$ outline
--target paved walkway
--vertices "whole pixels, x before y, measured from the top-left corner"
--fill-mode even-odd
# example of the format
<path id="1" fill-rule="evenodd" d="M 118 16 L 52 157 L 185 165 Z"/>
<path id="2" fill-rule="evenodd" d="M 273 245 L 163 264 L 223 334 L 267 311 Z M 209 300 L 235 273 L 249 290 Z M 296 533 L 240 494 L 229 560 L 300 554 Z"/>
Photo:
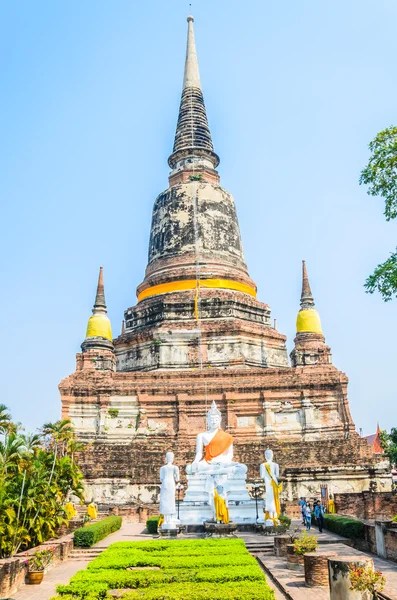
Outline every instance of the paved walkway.
<path id="1" fill-rule="evenodd" d="M 278 557 L 265 553 L 257 555 L 259 560 L 274 580 L 281 588 L 289 600 L 329 600 L 329 589 L 326 587 L 308 587 L 305 583 L 304 572 L 287 569 L 287 562 L 285 557 Z M 346 555 L 369 556 L 373 561 L 376 569 L 384 573 L 386 580 L 386 586 L 383 593 L 391 600 L 397 600 L 397 564 L 389 561 L 383 560 L 372 554 L 361 552 L 350 547 L 343 543 L 344 538 L 335 534 L 326 532 L 320 534 L 316 528 L 312 528 L 311 533 L 317 536 L 319 541 L 319 552 L 323 552 L 329 549 L 341 556 Z"/>
<path id="2" fill-rule="evenodd" d="M 286 560 L 267 553 L 257 555 L 265 569 L 270 572 L 276 583 L 283 589 L 282 593 L 269 576 L 268 578 L 270 586 L 275 590 L 276 600 L 283 600 L 287 598 L 291 600 L 329 600 L 329 589 L 320 587 L 310 588 L 305 585 L 303 572 L 293 571 L 286 568 Z M 23 585 L 18 592 L 12 595 L 12 600 L 48 600 L 56 594 L 55 589 L 58 584 L 67 584 L 72 576 L 79 570 L 85 568 L 89 560 L 74 561 L 70 560 L 55 567 L 46 574 L 43 581 L 39 586 L 29 585 Z M 319 538 L 320 550 L 326 550 L 326 545 L 332 545 L 332 550 L 340 555 L 353 554 L 370 556 L 373 560 L 376 568 L 385 574 L 387 583 L 384 592 L 392 600 L 397 600 L 397 564 L 382 560 L 372 555 L 363 553 L 346 546 L 343 538 L 335 534 L 326 532 L 320 534 L 314 527 L 311 532 Z M 128 523 L 124 521 L 120 530 L 112 534 L 94 546 L 107 547 L 112 543 L 120 541 L 148 539 L 148 535 L 143 533 L 145 524 Z M 274 538 L 250 533 L 243 533 L 239 535 L 247 542 L 272 542 Z M 198 537 L 193 534 L 183 537 Z"/>
<path id="3" fill-rule="evenodd" d="M 39 585 L 33 585 L 25 584 L 15 593 L 10 597 L 14 600 L 48 600 L 56 594 L 56 586 L 60 584 L 68 584 L 71 577 L 78 571 L 85 568 L 90 560 L 67 560 L 50 570 L 44 577 L 43 582 Z M 145 528 L 144 524 L 129 523 L 123 520 L 123 524 L 120 530 L 110 535 L 93 546 L 106 547 L 113 543 L 121 541 L 147 539 L 147 535 L 141 534 Z"/>

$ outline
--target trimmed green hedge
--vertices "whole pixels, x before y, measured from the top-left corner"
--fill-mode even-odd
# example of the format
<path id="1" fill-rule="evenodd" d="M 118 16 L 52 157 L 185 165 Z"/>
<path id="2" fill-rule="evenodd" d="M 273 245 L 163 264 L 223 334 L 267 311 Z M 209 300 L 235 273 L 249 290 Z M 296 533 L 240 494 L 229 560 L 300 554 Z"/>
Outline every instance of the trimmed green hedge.
<path id="1" fill-rule="evenodd" d="M 122 518 L 118 516 L 110 516 L 101 521 L 98 522 L 91 525 L 87 525 L 74 531 L 74 546 L 87 548 L 106 537 L 110 534 L 120 529 L 122 522 Z"/>
<path id="2" fill-rule="evenodd" d="M 138 571 L 116 570 L 107 569 L 102 571 L 95 572 L 83 570 L 75 574 L 70 581 L 70 585 L 81 584 L 87 585 L 91 583 L 106 584 L 109 589 L 116 589 L 146 587 L 150 585 L 157 585 L 162 583 L 185 582 L 217 582 L 221 583 L 231 581 L 264 581 L 265 577 L 261 569 L 257 563 L 252 565 L 237 566 L 232 569 L 226 569 L 223 567 L 210 567 L 202 570 L 196 569 L 179 569 Z M 72 591 L 64 588 L 70 586 L 62 586 L 63 593 Z"/>
<path id="3" fill-rule="evenodd" d="M 151 540 L 139 542 L 116 542 L 108 547 L 107 552 L 115 550 L 124 549 L 122 550 L 130 549 L 146 551 L 153 551 L 157 552 L 162 551 L 171 551 L 172 554 L 178 549 L 184 548 L 186 551 L 199 548 L 220 547 L 225 547 L 225 554 L 227 550 L 233 553 L 238 546 L 247 552 L 245 544 L 243 540 L 239 538 L 209 538 L 207 539 L 188 539 L 182 540 L 178 539 L 174 540 Z"/>
<path id="4" fill-rule="evenodd" d="M 259 584 L 256 582 L 238 582 L 236 583 L 215 584 L 211 583 L 198 583 L 170 584 L 166 586 L 151 586 L 145 589 L 139 589 L 134 591 L 128 592 L 122 596 L 122 600 L 185 600 L 189 597 L 189 600 L 274 600 L 274 592 L 265 584 Z"/>
<path id="5" fill-rule="evenodd" d="M 291 523 L 291 519 L 286 515 L 281 515 L 279 516 L 279 520 L 281 524 L 281 525 L 285 525 L 286 527 L 290 527 Z"/>
<path id="6" fill-rule="evenodd" d="M 213 567 L 226 565 L 231 566 L 255 564 L 255 559 L 248 553 L 234 553 L 231 555 L 214 555 L 186 556 L 182 555 L 176 556 L 162 556 L 156 553 L 146 553 L 130 551 L 121 552 L 103 553 L 88 564 L 87 569 L 94 571 L 105 569 L 125 569 L 131 567 L 142 567 L 146 566 L 157 567 L 165 569 L 200 568 Z"/>
<path id="7" fill-rule="evenodd" d="M 328 530 L 338 534 L 344 537 L 354 539 L 365 539 L 365 528 L 363 522 L 355 519 L 340 516 L 332 514 L 326 514 L 324 517 L 324 527 Z"/>
<path id="8" fill-rule="evenodd" d="M 274 600 L 274 594 L 267 584 L 265 576 L 255 559 L 250 555 L 241 539 L 212 539 L 208 540 L 179 540 L 115 543 L 87 566 L 72 577 L 69 585 L 58 585 L 57 590 L 58 596 L 51 600 L 104 600 L 110 598 L 109 590 L 125 590 L 122 598 L 133 600 L 184 600 L 188 598 L 192 600 Z M 127 570 L 129 566 L 158 567 L 160 569 Z"/>
<path id="9" fill-rule="evenodd" d="M 146 525 L 148 533 L 151 534 L 156 534 L 158 531 L 158 524 L 160 517 L 161 516 L 152 516 L 146 521 Z"/>

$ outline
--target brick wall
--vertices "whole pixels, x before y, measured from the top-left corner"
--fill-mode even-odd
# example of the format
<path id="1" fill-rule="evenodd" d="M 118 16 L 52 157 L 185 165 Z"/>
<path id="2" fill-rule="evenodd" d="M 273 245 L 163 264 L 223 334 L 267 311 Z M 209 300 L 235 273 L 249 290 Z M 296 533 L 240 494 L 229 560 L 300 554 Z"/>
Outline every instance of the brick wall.
<path id="1" fill-rule="evenodd" d="M 335 503 L 338 514 L 342 514 L 364 520 L 390 520 L 397 515 L 397 494 L 390 492 L 373 492 L 366 491 L 359 493 L 351 493 L 335 494 Z"/>
<path id="2" fill-rule="evenodd" d="M 24 582 L 27 574 L 26 555 L 32 555 L 38 548 L 33 548 L 26 552 L 18 554 L 11 558 L 0 560 L 0 595 L 5 597 L 15 592 Z M 68 535 L 53 541 L 46 542 L 39 547 L 41 548 L 50 547 L 54 548 L 54 560 L 48 568 L 48 570 L 67 559 L 69 554 L 73 547 L 73 541 L 72 536 Z"/>
<path id="3" fill-rule="evenodd" d="M 110 509 L 110 514 L 115 515 L 121 516 L 130 522 L 139 523 L 145 523 L 150 516 L 159 514 L 159 508 L 158 504 L 153 504 L 149 505 L 131 505 L 115 506 Z"/>

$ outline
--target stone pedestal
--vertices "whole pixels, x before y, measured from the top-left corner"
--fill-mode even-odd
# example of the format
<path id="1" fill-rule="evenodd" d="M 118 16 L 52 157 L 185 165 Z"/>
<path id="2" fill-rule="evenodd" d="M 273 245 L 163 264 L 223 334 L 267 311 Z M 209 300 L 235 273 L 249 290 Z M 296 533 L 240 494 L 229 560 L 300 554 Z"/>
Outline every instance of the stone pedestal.
<path id="1" fill-rule="evenodd" d="M 184 525 L 202 525 L 206 521 L 214 519 L 213 507 L 209 505 L 209 502 L 189 502 L 184 500 L 180 505 L 180 522 Z M 245 502 L 235 502 L 229 501 L 228 507 L 230 520 L 238 524 L 256 524 L 256 506 L 254 500 L 249 500 Z M 258 523 L 261 518 L 263 524 L 263 501 L 258 501 L 258 512 L 259 516 Z"/>
<path id="2" fill-rule="evenodd" d="M 291 539 L 289 535 L 279 535 L 274 537 L 274 552 L 276 556 L 286 556 L 287 554 L 287 545 L 291 543 Z"/>
<path id="3" fill-rule="evenodd" d="M 225 536 L 229 536 L 233 534 L 237 529 L 237 523 L 229 522 L 228 524 L 212 522 L 204 522 L 204 526 L 206 533 L 213 534 L 220 536 L 220 537 Z"/>
<path id="4" fill-rule="evenodd" d="M 372 600 L 371 595 L 367 592 L 358 592 L 350 590 L 351 583 L 350 576 L 350 568 L 355 567 L 364 567 L 370 565 L 373 567 L 373 562 L 371 558 L 363 557 L 353 556 L 346 556 L 328 560 L 328 567 L 330 591 L 330 600 Z"/>
<path id="5" fill-rule="evenodd" d="M 203 473 L 197 473 L 187 476 L 188 485 L 179 513 L 181 523 L 188 525 L 201 525 L 206 521 L 214 519 L 213 500 L 213 490 L 216 485 L 222 485 L 227 493 L 229 515 L 230 520 L 238 524 L 247 524 L 264 523 L 263 514 L 264 504 L 263 500 L 258 500 L 257 504 L 250 496 L 246 485 L 246 472 L 241 468 L 237 467 L 234 473 L 211 475 Z M 256 505 L 258 509 L 258 520 L 256 516 Z"/>
<path id="6" fill-rule="evenodd" d="M 329 587 L 328 566 L 328 559 L 337 556 L 337 554 L 332 552 L 323 554 L 316 552 L 312 552 L 304 554 L 304 561 L 305 579 L 306 585 L 310 587 L 320 586 Z"/>

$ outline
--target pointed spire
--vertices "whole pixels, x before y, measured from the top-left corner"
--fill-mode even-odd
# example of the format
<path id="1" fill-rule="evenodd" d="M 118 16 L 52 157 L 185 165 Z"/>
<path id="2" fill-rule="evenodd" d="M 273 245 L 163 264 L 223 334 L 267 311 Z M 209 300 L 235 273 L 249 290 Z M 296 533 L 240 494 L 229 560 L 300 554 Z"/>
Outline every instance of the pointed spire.
<path id="1" fill-rule="evenodd" d="M 183 89 L 190 87 L 195 87 L 201 89 L 198 60 L 195 42 L 194 30 L 193 26 L 194 18 L 189 15 L 187 19 L 188 23 L 188 32 L 186 53 L 184 77 L 183 85 Z"/>
<path id="2" fill-rule="evenodd" d="M 321 320 L 317 311 L 315 305 L 309 282 L 305 261 L 302 261 L 302 290 L 300 304 L 301 307 L 298 313 L 297 320 L 297 333 L 311 333 L 322 334 Z"/>
<path id="3" fill-rule="evenodd" d="M 94 306 L 92 310 L 93 314 L 107 314 L 107 309 L 105 299 L 104 288 L 103 267 L 101 266 L 100 268 L 98 280 L 96 296 Z"/>
<path id="4" fill-rule="evenodd" d="M 306 309 L 313 308 L 315 305 L 308 277 L 305 259 L 302 262 L 302 290 L 300 304 L 302 309 Z"/>
<path id="5" fill-rule="evenodd" d="M 104 288 L 103 267 L 100 267 L 95 302 L 92 311 L 93 315 L 89 318 L 86 333 L 86 340 L 90 338 L 103 338 L 112 342 L 112 337 L 111 324 L 109 319 L 107 316 L 107 309 L 105 299 Z"/>
<path id="6" fill-rule="evenodd" d="M 201 159 L 203 163 L 207 163 L 209 167 L 215 169 L 219 163 L 219 158 L 214 151 L 201 87 L 193 24 L 194 18 L 190 15 L 187 19 L 188 23 L 188 30 L 184 77 L 182 94 L 173 151 L 168 160 L 171 169 L 185 167 L 184 159 L 188 159 L 187 167 L 191 168 L 192 159 Z"/>

